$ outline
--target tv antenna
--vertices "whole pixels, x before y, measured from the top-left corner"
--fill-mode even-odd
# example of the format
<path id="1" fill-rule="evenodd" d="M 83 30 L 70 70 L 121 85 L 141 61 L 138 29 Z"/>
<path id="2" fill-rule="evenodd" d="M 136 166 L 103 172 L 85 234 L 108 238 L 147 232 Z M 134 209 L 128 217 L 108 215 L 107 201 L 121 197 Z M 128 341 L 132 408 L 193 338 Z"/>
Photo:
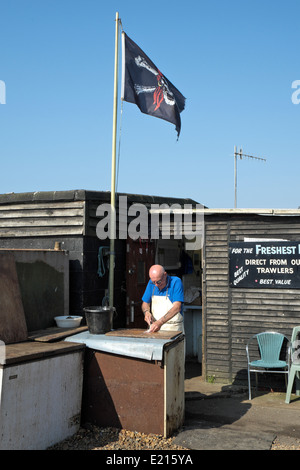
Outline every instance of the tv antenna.
<path id="1" fill-rule="evenodd" d="M 234 204 L 234 208 L 238 207 L 237 206 L 237 156 L 239 156 L 241 160 L 244 157 L 251 159 L 259 160 L 262 161 L 266 161 L 266 159 L 264 158 L 254 156 L 245 154 L 244 155 L 241 147 L 238 153 L 237 150 L 236 146 L 234 146 L 234 187 L 235 195 Z"/>

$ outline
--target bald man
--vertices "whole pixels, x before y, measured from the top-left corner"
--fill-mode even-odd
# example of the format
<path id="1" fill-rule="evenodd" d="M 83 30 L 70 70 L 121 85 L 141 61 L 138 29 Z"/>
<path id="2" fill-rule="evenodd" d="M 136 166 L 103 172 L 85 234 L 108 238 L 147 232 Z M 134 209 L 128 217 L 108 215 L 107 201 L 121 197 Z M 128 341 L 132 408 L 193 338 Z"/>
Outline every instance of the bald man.
<path id="1" fill-rule="evenodd" d="M 185 332 L 184 331 L 182 308 L 184 297 L 182 281 L 177 276 L 169 276 L 162 265 L 153 265 L 149 271 L 149 275 L 150 279 L 147 286 L 144 294 L 142 298 L 142 309 L 146 323 L 149 325 L 149 332 L 156 332 L 160 330 L 177 331 Z"/>

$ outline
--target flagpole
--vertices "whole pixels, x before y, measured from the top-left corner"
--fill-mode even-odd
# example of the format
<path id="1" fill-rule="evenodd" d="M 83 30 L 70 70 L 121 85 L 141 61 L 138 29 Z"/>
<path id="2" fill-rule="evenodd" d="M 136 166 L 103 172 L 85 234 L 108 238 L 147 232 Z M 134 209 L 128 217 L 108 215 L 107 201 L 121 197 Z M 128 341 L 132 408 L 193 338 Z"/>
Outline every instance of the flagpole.
<path id="1" fill-rule="evenodd" d="M 116 150 L 117 128 L 117 115 L 118 93 L 118 56 L 119 34 L 119 15 L 116 11 L 115 38 L 115 49 L 114 72 L 114 88 L 113 111 L 113 122 L 112 145 L 112 153 L 111 176 L 111 206 L 110 229 L 110 248 L 109 271 L 109 304 L 112 308 L 114 305 L 114 276 L 115 254 L 116 219 L 115 202 L 115 190 L 116 168 Z"/>

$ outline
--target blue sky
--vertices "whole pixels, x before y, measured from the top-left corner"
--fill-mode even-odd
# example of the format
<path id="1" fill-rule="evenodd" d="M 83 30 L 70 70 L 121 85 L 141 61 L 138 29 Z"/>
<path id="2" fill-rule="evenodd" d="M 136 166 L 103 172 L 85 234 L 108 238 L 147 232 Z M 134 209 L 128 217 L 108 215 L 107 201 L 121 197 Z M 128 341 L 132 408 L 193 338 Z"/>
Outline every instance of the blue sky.
<path id="1" fill-rule="evenodd" d="M 115 16 L 117 10 L 125 31 L 144 51 L 186 98 L 186 109 L 181 113 L 182 126 L 179 141 L 173 124 L 141 113 L 135 105 L 124 102 L 122 122 L 119 171 L 117 191 L 131 193 L 191 198 L 210 207 L 231 208 L 234 204 L 234 146 L 242 148 L 244 153 L 267 159 L 266 163 L 250 159 L 238 160 L 237 207 L 242 208 L 297 208 L 300 204 L 299 184 L 300 164 L 300 104 L 292 103 L 292 83 L 300 78 L 299 56 L 300 30 L 299 26 L 300 2 L 295 0 L 227 0 L 195 0 L 158 2 L 82 0 L 2 0 L 0 10 L 0 79 L 6 86 L 6 104 L 0 104 L 0 193 L 81 189 L 110 191 L 111 167 Z"/>

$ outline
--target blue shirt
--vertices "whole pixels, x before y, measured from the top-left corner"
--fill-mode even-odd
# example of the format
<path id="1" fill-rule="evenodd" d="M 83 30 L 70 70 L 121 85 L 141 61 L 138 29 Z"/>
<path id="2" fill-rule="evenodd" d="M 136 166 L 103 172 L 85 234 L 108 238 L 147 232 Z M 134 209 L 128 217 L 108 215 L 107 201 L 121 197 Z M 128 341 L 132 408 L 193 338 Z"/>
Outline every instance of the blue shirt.
<path id="1" fill-rule="evenodd" d="M 169 300 L 173 303 L 177 301 L 184 302 L 184 298 L 183 285 L 181 279 L 175 276 L 168 276 L 166 285 L 161 291 L 150 279 L 147 285 L 146 289 L 142 298 L 143 302 L 150 304 L 151 302 L 152 295 L 159 296 L 168 296 Z"/>

